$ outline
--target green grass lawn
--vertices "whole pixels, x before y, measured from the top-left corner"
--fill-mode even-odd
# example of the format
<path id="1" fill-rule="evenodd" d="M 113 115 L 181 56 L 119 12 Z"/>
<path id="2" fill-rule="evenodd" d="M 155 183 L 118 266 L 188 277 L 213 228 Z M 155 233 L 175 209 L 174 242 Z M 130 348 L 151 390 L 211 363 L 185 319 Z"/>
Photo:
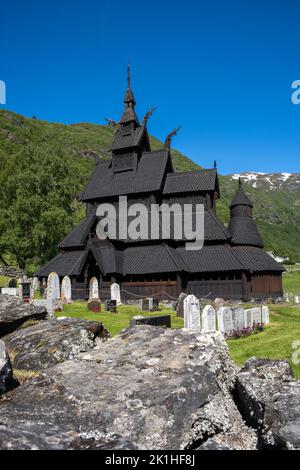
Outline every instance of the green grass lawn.
<path id="1" fill-rule="evenodd" d="M 286 292 L 300 295 L 300 266 L 296 267 L 287 267 L 288 271 L 284 273 L 283 274 L 283 286 L 284 292 Z"/>
<path id="2" fill-rule="evenodd" d="M 300 340 L 300 308 L 291 306 L 281 305 L 270 305 L 270 325 L 261 333 L 244 338 L 236 339 L 227 341 L 232 359 L 236 362 L 237 365 L 241 366 L 251 357 L 255 356 L 260 358 L 283 359 L 288 359 L 290 362 L 296 377 L 300 379 L 300 365 L 295 365 L 291 363 L 291 358 L 294 351 L 292 348 L 293 341 Z M 123 305 L 118 308 L 118 315 L 103 311 L 98 313 L 93 313 L 87 310 L 87 306 L 86 302 L 75 302 L 68 305 L 64 305 L 64 311 L 56 315 L 59 316 L 68 316 L 90 320 L 101 321 L 113 337 L 123 329 L 128 327 L 132 317 L 136 315 L 150 316 L 154 315 L 171 314 L 171 324 L 172 328 L 183 328 L 183 319 L 176 317 L 175 312 L 168 308 L 164 307 L 158 312 L 149 313 L 141 311 L 139 307 L 134 305 Z"/>
<path id="3" fill-rule="evenodd" d="M 261 358 L 280 359 L 288 359 L 293 369 L 295 376 L 300 379 L 300 365 L 294 365 L 291 361 L 292 354 L 295 350 L 292 349 L 292 343 L 296 340 L 300 340 L 300 308 L 283 305 L 271 305 L 270 308 L 271 313 L 270 318 L 270 325 L 261 333 L 244 338 L 227 340 L 231 356 L 236 363 L 240 366 L 248 359 L 253 356 Z"/>
<path id="4" fill-rule="evenodd" d="M 70 316 L 83 319 L 101 321 L 105 326 L 111 335 L 114 336 L 124 329 L 128 327 L 131 319 L 136 315 L 151 316 L 168 314 L 171 315 L 171 324 L 172 328 L 183 328 L 183 319 L 176 317 L 176 313 L 169 308 L 161 308 L 161 310 L 156 312 L 144 312 L 136 305 L 122 305 L 118 307 L 118 313 L 116 314 L 104 311 L 104 307 L 102 304 L 102 312 L 96 313 L 90 312 L 87 308 L 87 302 L 74 302 L 71 304 L 64 305 L 64 309 L 63 312 L 58 313 L 57 316 Z"/>
<path id="5" fill-rule="evenodd" d="M 8 285 L 8 283 L 10 279 L 8 276 L 0 275 L 0 286 L 5 287 L 9 286 Z"/>

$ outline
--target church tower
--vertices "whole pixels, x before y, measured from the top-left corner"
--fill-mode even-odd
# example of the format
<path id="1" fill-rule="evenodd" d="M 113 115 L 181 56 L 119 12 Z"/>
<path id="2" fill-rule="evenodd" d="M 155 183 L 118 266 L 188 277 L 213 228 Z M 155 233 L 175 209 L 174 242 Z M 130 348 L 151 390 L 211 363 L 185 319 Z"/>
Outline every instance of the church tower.
<path id="1" fill-rule="evenodd" d="M 239 179 L 239 186 L 230 206 L 230 220 L 228 229 L 232 237 L 231 241 L 232 245 L 247 245 L 264 248 L 263 242 L 261 236 L 258 231 L 256 224 L 252 217 L 253 204 L 243 190 L 241 177 Z"/>

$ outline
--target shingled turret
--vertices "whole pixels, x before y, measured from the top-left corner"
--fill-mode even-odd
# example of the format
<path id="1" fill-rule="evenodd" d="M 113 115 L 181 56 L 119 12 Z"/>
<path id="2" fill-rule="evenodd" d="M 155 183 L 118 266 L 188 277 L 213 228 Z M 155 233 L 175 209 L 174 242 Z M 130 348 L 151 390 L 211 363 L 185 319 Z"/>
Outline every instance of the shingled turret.
<path id="1" fill-rule="evenodd" d="M 250 199 L 244 192 L 241 179 L 239 179 L 239 187 L 237 192 L 234 197 L 230 206 L 230 220 L 228 228 L 232 238 L 232 245 L 247 245 L 259 247 L 263 247 L 264 245 L 261 237 L 259 233 L 255 222 L 252 217 L 252 211 L 253 205 Z"/>

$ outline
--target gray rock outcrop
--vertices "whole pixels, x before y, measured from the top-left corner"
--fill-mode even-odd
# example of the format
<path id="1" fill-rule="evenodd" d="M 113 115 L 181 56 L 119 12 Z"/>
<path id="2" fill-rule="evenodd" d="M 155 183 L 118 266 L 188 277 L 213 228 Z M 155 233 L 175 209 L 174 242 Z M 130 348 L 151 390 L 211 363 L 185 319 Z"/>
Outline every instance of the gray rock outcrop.
<path id="1" fill-rule="evenodd" d="M 13 359 L 13 367 L 23 370 L 29 370 L 36 371 L 43 370 L 58 363 L 75 358 L 79 353 L 88 351 L 96 346 L 100 342 L 108 338 L 108 333 L 101 322 L 82 320 L 74 318 L 66 318 L 61 320 L 54 319 L 47 321 L 40 322 L 36 325 L 21 329 L 3 337 L 7 348 L 10 355 Z"/>
<path id="2" fill-rule="evenodd" d="M 246 422 L 251 426 L 255 427 L 259 432 L 261 440 L 261 447 L 265 448 L 286 449 L 300 449 L 300 382 L 293 378 L 291 369 L 287 361 L 277 361 L 251 358 L 238 374 L 236 385 L 236 395 L 240 410 Z"/>
<path id="3" fill-rule="evenodd" d="M 58 364 L 45 370 L 26 384 L 17 388 L 12 398 L 1 405 L 0 448 L 36 449 L 95 448 L 112 448 L 122 442 L 123 448 L 156 449 L 191 449 L 199 447 L 209 438 L 217 439 L 218 445 L 239 448 L 256 448 L 256 432 L 244 424 L 231 395 L 235 383 L 237 370 L 229 358 L 226 344 L 220 332 L 212 336 L 193 334 L 183 330 L 162 329 L 149 326 L 138 326 L 125 330 L 118 336 L 85 353 L 80 354 L 75 359 Z"/>
<path id="4" fill-rule="evenodd" d="M 47 312 L 45 307 L 38 307 L 31 304 L 25 304 L 22 300 L 17 297 L 7 295 L 3 294 L 0 294 L 0 338 L 14 331 L 27 321 L 31 319 L 39 320 L 43 320 L 47 318 Z"/>
<path id="5" fill-rule="evenodd" d="M 13 379 L 12 368 L 10 360 L 6 350 L 5 344 L 1 339 L 0 342 L 0 395 L 10 389 L 11 385 L 12 387 Z"/>

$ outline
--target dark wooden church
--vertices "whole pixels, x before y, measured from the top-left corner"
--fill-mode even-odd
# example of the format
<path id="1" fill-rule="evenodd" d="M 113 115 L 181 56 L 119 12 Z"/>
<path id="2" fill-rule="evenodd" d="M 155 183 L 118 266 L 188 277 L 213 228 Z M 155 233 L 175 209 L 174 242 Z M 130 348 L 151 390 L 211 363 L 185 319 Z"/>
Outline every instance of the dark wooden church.
<path id="1" fill-rule="evenodd" d="M 60 253 L 36 274 L 41 280 L 54 271 L 62 278 L 67 274 L 72 279 L 72 298 L 88 298 L 89 280 L 96 275 L 99 282 L 101 298 L 109 297 L 109 287 L 112 282 L 120 283 L 122 300 L 138 298 L 144 296 L 156 296 L 166 299 L 177 298 L 181 290 L 199 297 L 243 299 L 277 297 L 282 295 L 282 267 L 263 250 L 263 242 L 252 217 L 252 204 L 240 184 L 230 207 L 230 222 L 227 229 L 216 217 L 216 201 L 220 196 L 218 177 L 216 168 L 186 172 L 174 172 L 170 151 L 171 133 L 167 138 L 163 149 L 151 151 L 146 122 L 153 111 L 148 112 L 140 123 L 135 111 L 135 99 L 132 91 L 129 72 L 124 102 L 125 108 L 119 124 L 114 122 L 115 134 L 111 149 L 112 157 L 110 161 L 98 161 L 80 197 L 86 205 L 86 217 L 59 245 Z M 97 216 L 96 211 L 99 204 L 105 202 L 117 204 L 120 195 L 127 195 L 129 205 L 140 201 L 149 206 L 156 203 L 205 204 L 204 229 L 205 241 L 202 249 L 195 251 L 185 250 L 185 240 L 176 240 L 171 234 L 169 239 L 143 240 L 99 239 L 96 235 Z"/>

